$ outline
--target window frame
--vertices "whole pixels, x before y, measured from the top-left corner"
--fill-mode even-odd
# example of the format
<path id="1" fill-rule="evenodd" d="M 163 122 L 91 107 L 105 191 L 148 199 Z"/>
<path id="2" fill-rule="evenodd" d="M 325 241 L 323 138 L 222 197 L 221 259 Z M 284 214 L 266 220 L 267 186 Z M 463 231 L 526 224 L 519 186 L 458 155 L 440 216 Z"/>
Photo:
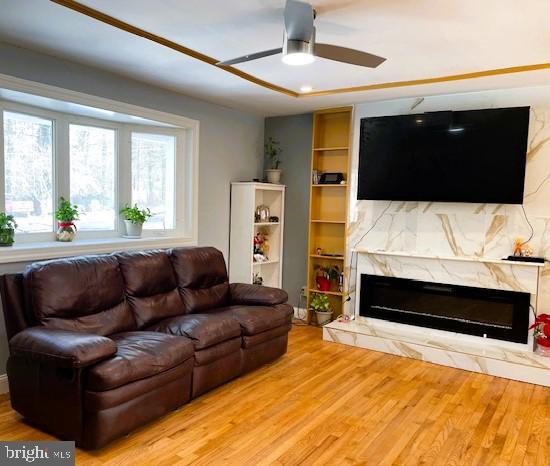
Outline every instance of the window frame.
<path id="1" fill-rule="evenodd" d="M 28 258 L 46 258 L 73 255 L 73 251 L 90 251 L 105 252 L 110 250 L 135 249 L 143 247 L 191 245 L 197 244 L 198 192 L 198 152 L 199 122 L 188 118 L 98 97 L 32 82 L 0 74 L 0 210 L 5 210 L 4 136 L 3 121 L 4 111 L 27 114 L 53 121 L 53 194 L 54 206 L 61 195 L 70 199 L 70 157 L 69 124 L 74 124 L 115 129 L 115 226 L 113 230 L 95 230 L 79 231 L 73 243 L 63 244 L 55 242 L 55 220 L 52 214 L 52 231 L 47 233 L 17 233 L 15 246 L 0 251 L 0 263 L 11 262 Z M 176 137 L 175 174 L 175 195 L 174 206 L 175 228 L 168 230 L 144 230 L 142 240 L 125 240 L 120 236 L 124 231 L 124 225 L 118 210 L 127 202 L 131 202 L 131 132 L 172 135 Z M 1 94 L 2 89 L 27 93 L 40 98 L 52 98 L 68 104 L 78 104 L 138 119 L 143 119 L 171 126 L 157 126 L 153 124 L 127 123 L 64 112 L 7 100 Z"/>

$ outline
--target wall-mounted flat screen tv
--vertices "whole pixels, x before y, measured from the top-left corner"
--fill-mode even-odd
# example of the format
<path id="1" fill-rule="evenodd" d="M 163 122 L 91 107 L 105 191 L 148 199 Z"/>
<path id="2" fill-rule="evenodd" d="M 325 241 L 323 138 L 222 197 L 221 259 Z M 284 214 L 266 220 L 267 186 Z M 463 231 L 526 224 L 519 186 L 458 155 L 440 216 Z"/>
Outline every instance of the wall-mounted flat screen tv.
<path id="1" fill-rule="evenodd" d="M 507 108 L 465 111 L 449 111 L 393 116 L 363 118 L 361 122 L 358 183 L 358 199 L 381 200 L 459 202 L 513 204 L 521 204 L 523 200 L 529 118 L 529 107 Z"/>

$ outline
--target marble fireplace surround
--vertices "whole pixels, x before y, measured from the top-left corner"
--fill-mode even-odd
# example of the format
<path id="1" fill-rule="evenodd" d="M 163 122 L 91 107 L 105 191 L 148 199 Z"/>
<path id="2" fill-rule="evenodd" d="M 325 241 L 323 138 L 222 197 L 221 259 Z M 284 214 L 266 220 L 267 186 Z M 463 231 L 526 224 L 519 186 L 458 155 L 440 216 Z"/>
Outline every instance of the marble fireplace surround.
<path id="1" fill-rule="evenodd" d="M 533 338 L 530 334 L 527 345 L 414 326 L 359 316 L 360 276 L 365 274 L 415 279 L 436 283 L 461 285 L 529 293 L 531 297 L 531 304 L 536 311 L 540 273 L 545 264 L 515 262 L 498 259 L 485 259 L 477 257 L 434 256 L 392 251 L 374 251 L 362 248 L 356 250 L 357 257 L 355 320 L 347 323 L 334 321 L 323 328 L 323 336 L 325 340 L 422 360 L 448 366 L 546 386 L 550 386 L 550 358 L 539 356 L 533 352 Z M 530 323 L 535 318 L 530 314 Z"/>
<path id="2" fill-rule="evenodd" d="M 350 191 L 348 209 L 346 267 L 345 271 L 350 299 L 343 312 L 355 317 L 355 257 L 351 252 L 356 249 L 380 253 L 371 257 L 379 262 L 378 269 L 389 266 L 398 274 L 398 263 L 410 263 L 415 259 L 417 276 L 426 281 L 436 281 L 429 274 L 440 269 L 446 267 L 451 274 L 456 272 L 472 286 L 476 286 L 474 279 L 482 278 L 482 286 L 487 286 L 486 278 L 499 278 L 501 285 L 519 289 L 526 286 L 533 296 L 533 281 L 527 278 L 537 271 L 538 281 L 535 306 L 539 312 L 550 313 L 550 261 L 543 267 L 504 264 L 500 259 L 511 253 L 515 237 L 529 238 L 531 232 L 526 217 L 535 229 L 530 243 L 535 255 L 550 258 L 550 86 L 502 89 L 361 103 L 354 106 L 349 179 Z M 525 188 L 523 205 L 459 203 L 382 201 L 358 200 L 356 196 L 359 155 L 359 135 L 361 119 L 366 117 L 411 114 L 436 111 L 486 109 L 518 106 L 531 106 L 526 164 Z M 391 323 L 380 321 L 375 328 L 367 322 L 358 319 L 349 324 L 333 323 L 323 331 L 326 339 L 447 365 L 550 386 L 550 359 L 537 356 L 525 345 L 518 347 L 501 342 L 477 341 L 475 337 L 421 329 L 419 338 L 412 342 L 404 340 L 402 328 L 398 330 Z M 408 326 L 411 336 L 419 328 Z M 466 270 L 475 271 L 469 277 L 465 277 Z"/>

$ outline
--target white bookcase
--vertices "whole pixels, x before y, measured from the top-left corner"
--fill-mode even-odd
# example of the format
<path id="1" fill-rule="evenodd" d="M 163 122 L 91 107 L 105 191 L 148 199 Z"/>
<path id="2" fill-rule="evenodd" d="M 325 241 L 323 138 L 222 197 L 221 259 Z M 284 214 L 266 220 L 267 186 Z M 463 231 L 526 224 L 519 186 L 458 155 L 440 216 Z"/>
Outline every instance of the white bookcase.
<path id="1" fill-rule="evenodd" d="M 251 182 L 234 182 L 231 186 L 231 219 L 229 265 L 230 282 L 253 283 L 255 273 L 263 279 L 263 285 L 281 288 L 282 282 L 283 237 L 284 219 L 284 204 L 285 186 L 267 183 Z M 267 236 L 269 247 L 266 262 L 255 262 L 254 257 L 254 239 L 258 232 Z M 270 217 L 278 217 L 278 222 L 255 222 L 255 209 L 261 205 L 268 207 Z"/>

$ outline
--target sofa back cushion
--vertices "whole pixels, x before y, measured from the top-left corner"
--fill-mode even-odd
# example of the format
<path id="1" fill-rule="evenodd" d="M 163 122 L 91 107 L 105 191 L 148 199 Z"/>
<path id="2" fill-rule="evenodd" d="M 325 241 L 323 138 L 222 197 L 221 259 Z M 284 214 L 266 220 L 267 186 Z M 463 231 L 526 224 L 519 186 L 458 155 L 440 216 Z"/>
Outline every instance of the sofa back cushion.
<path id="1" fill-rule="evenodd" d="M 230 300 L 229 284 L 225 261 L 222 253 L 217 249 L 210 247 L 191 247 L 189 248 L 176 248 L 172 250 L 170 255 L 176 276 L 177 284 L 187 313 L 197 313 L 228 305 Z"/>
<path id="2" fill-rule="evenodd" d="M 184 314 L 184 306 L 178 290 L 175 276 L 170 259 L 165 251 L 154 250 L 140 252 L 122 253 L 116 255 L 124 278 L 127 297 L 139 330 L 165 318 Z"/>
<path id="3" fill-rule="evenodd" d="M 26 268 L 24 277 L 29 309 L 32 309 L 39 323 L 48 327 L 105 335 L 136 329 L 135 321 L 125 298 L 123 278 L 116 258 L 109 255 L 79 257 L 35 263 Z"/>

